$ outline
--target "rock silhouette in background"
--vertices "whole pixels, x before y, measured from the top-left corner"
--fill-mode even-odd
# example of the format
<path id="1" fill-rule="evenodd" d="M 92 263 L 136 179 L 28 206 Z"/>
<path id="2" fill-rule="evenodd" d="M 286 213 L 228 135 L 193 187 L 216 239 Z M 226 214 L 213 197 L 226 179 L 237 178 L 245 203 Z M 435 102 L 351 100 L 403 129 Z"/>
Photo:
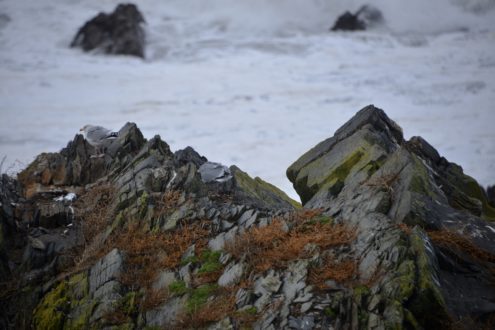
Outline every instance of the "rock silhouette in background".
<path id="1" fill-rule="evenodd" d="M 86 51 L 99 50 L 107 54 L 126 55 L 130 55 L 144 58 L 145 50 L 145 33 L 142 25 L 145 21 L 143 16 L 135 4 L 119 4 L 116 8 L 114 12 L 110 14 L 100 13 L 92 19 L 85 23 L 78 31 L 71 44 L 71 47 L 79 47 Z"/>
<path id="2" fill-rule="evenodd" d="M 347 31 L 354 31 L 365 30 L 369 28 L 383 23 L 384 19 L 382 14 L 380 10 L 370 5 L 364 5 L 354 14 L 348 11 L 338 17 L 331 29 L 331 31 L 336 31 L 340 30 Z"/>
<path id="3" fill-rule="evenodd" d="M 495 214 L 482 189 L 455 164 L 449 162 L 419 136 L 405 141 L 400 127 L 373 105 L 360 111 L 330 138 L 318 144 L 289 167 L 286 173 L 301 197 L 304 208 L 277 188 L 259 178 L 252 178 L 237 167 L 210 162 L 190 147 L 174 153 L 158 135 L 146 141 L 135 124 L 128 123 L 119 131 L 119 137 L 106 146 L 105 157 L 91 159 L 92 148 L 79 134 L 60 153 L 42 154 L 19 175 L 19 182 L 4 175 L 0 183 L 0 277 L 2 285 L 0 323 L 3 328 L 127 328 L 164 327 L 225 329 L 258 328 L 317 329 L 321 328 L 354 329 L 481 327 L 491 324 L 495 310 L 495 292 L 493 267 L 495 263 Z"/>

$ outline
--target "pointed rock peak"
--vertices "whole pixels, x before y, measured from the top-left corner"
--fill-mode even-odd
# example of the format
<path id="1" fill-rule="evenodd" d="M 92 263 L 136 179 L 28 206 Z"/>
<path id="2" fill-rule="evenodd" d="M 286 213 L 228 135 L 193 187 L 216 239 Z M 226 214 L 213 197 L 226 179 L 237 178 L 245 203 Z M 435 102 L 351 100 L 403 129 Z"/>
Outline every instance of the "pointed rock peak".
<path id="1" fill-rule="evenodd" d="M 402 128 L 386 115 L 386 113 L 381 109 L 377 108 L 373 105 L 369 105 L 362 109 L 339 129 L 335 132 L 335 136 L 339 138 L 339 140 L 343 139 L 349 136 L 366 125 L 370 125 L 375 129 L 379 130 L 387 134 L 391 138 L 401 145 L 404 141 Z"/>
<path id="2" fill-rule="evenodd" d="M 342 188 L 344 180 L 355 165 L 367 166 L 371 162 L 378 162 L 380 156 L 394 150 L 399 146 L 404 144 L 402 129 L 381 110 L 370 104 L 361 110 L 352 118 L 336 131 L 333 137 L 321 142 L 302 156 L 288 168 L 287 173 L 288 178 L 294 185 L 296 191 L 301 197 L 303 204 L 310 200 L 322 187 L 330 184 L 337 190 L 332 190 L 334 193 Z M 330 151 L 335 150 L 335 154 Z"/>

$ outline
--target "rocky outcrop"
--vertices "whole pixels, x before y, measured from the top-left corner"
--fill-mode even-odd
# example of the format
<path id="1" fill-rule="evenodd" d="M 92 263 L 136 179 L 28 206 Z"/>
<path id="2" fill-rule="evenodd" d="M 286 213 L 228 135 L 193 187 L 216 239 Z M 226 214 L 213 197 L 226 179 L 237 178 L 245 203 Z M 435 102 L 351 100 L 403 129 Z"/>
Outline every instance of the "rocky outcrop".
<path id="1" fill-rule="evenodd" d="M 461 167 L 446 160 L 430 145 L 419 136 L 405 142 L 399 126 L 387 117 L 382 110 L 369 106 L 359 112 L 330 138 L 320 143 L 289 167 L 287 175 L 300 195 L 306 208 L 323 208 L 325 213 L 339 221 L 356 226 L 358 234 L 355 253 L 359 260 L 360 276 L 370 278 L 377 272 L 384 275 L 371 289 L 365 301 L 397 301 L 393 314 L 374 315 L 370 306 L 363 306 L 363 312 L 374 324 L 419 325 L 425 328 L 446 327 L 451 317 L 484 319 L 493 316 L 495 293 L 490 272 L 495 251 L 495 226 L 488 222 L 493 220 L 493 210 L 476 181 L 463 173 Z M 402 234 L 398 228 L 406 228 Z"/>
<path id="2" fill-rule="evenodd" d="M 130 55 L 144 58 L 145 50 L 145 33 L 142 24 L 145 22 L 143 16 L 134 4 L 119 4 L 113 13 L 109 14 L 101 13 L 85 23 L 78 31 L 71 44 L 71 47 L 79 47 L 86 51 L 98 50 L 107 54 L 126 55 Z"/>
<path id="3" fill-rule="evenodd" d="M 363 5 L 353 15 L 351 12 L 347 11 L 338 17 L 336 21 L 330 30 L 333 31 L 343 30 L 344 31 L 354 31 L 365 30 L 372 27 L 382 24 L 384 20 L 383 16 L 380 10 L 370 5 Z"/>
<path id="4" fill-rule="evenodd" d="M 488 326 L 494 314 L 495 293 L 492 268 L 495 261 L 493 211 L 483 190 L 456 165 L 443 158 L 425 141 L 417 136 L 406 142 L 399 126 L 386 116 L 382 110 L 369 106 L 360 111 L 331 137 L 307 152 L 288 169 L 287 174 L 302 199 L 303 207 L 274 186 L 258 178 L 252 178 L 236 166 L 227 166 L 209 161 L 190 147 L 174 153 L 158 135 L 146 141 L 135 124 L 127 123 L 116 138 L 103 147 L 105 157 L 89 157 L 94 151 L 79 134 L 61 152 L 41 155 L 19 175 L 18 181 L 3 175 L 0 187 L 0 273 L 2 284 L 0 326 L 6 328 L 64 329 L 107 328 L 143 329 L 147 327 L 233 329 L 249 328 L 262 329 L 341 329 L 436 328 Z"/>

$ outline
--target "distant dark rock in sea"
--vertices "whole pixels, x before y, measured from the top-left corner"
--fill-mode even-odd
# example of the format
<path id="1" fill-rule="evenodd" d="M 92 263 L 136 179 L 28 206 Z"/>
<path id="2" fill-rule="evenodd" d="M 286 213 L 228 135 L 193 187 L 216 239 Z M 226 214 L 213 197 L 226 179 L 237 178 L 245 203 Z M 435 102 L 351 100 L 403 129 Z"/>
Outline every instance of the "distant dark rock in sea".
<path id="1" fill-rule="evenodd" d="M 142 25 L 145 21 L 143 16 L 135 4 L 119 4 L 113 13 L 109 14 L 104 13 L 100 13 L 92 19 L 85 23 L 79 30 L 71 43 L 71 47 L 79 47 L 86 51 L 99 50 L 106 54 L 129 55 L 144 58 L 145 50 L 145 33 Z"/>
<path id="2" fill-rule="evenodd" d="M 0 329 L 134 329 L 157 328 L 200 329 L 412 329 L 491 328 L 495 311 L 495 223 L 495 210 L 488 202 L 486 194 L 474 179 L 464 174 L 461 167 L 448 161 L 420 136 L 405 140 L 401 128 L 380 109 L 370 105 L 361 110 L 330 137 L 307 152 L 289 167 L 287 175 L 302 199 L 303 207 L 276 187 L 257 177 L 253 178 L 237 167 L 210 162 L 190 147 L 174 153 L 158 135 L 147 141 L 134 123 L 127 123 L 104 148 L 104 157 L 93 157 L 94 149 L 80 134 L 58 153 L 42 153 L 15 179 L 6 175 L 0 176 Z"/>
<path id="3" fill-rule="evenodd" d="M 350 13 L 352 12 L 347 11 L 343 14 L 339 16 L 330 31 L 336 31 L 340 30 L 347 31 L 354 31 L 365 30 L 376 25 L 383 23 L 384 19 L 382 14 L 380 10 L 370 5 L 364 5 L 354 14 Z"/>

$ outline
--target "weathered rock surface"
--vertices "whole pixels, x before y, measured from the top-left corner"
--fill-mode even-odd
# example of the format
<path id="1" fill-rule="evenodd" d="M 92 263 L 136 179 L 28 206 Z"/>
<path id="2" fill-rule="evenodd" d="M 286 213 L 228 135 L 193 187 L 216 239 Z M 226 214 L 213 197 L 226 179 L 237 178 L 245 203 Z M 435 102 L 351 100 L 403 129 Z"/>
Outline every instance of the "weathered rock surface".
<path id="1" fill-rule="evenodd" d="M 362 5 L 353 15 L 351 12 L 347 11 L 338 17 L 331 29 L 331 31 L 336 31 L 340 30 L 349 31 L 354 31 L 365 30 L 372 27 L 383 23 L 384 19 L 382 14 L 380 10 L 370 5 Z"/>
<path id="2" fill-rule="evenodd" d="M 79 47 L 86 51 L 98 50 L 106 54 L 129 55 L 144 58 L 145 50 L 145 33 L 142 25 L 145 21 L 143 16 L 134 4 L 119 4 L 116 8 L 114 12 L 110 14 L 100 13 L 96 16 L 84 24 L 79 30 L 71 43 L 71 47 Z"/>
<path id="3" fill-rule="evenodd" d="M 330 138 L 318 144 L 289 167 L 287 174 L 301 198 L 304 208 L 277 188 L 259 178 L 253 178 L 235 166 L 227 167 L 207 160 L 190 147 L 174 153 L 158 135 L 146 141 L 135 124 L 129 123 L 122 128 L 117 138 L 104 147 L 105 157 L 91 158 L 92 148 L 79 134 L 60 153 L 42 154 L 18 176 L 18 181 L 3 175 L 0 182 L 0 278 L 3 292 L 0 296 L 0 328 L 34 329 L 111 328 L 139 329 L 150 327 L 229 329 L 253 328 L 260 329 L 433 329 L 454 327 L 466 328 L 489 326 L 495 312 L 495 289 L 494 284 L 495 240 L 494 210 L 482 188 L 457 165 L 449 162 L 419 136 L 405 141 L 400 127 L 375 106 L 368 106 L 359 112 Z"/>
<path id="4" fill-rule="evenodd" d="M 425 328 L 442 327 L 449 323 L 449 316 L 486 318 L 493 314 L 495 291 L 490 282 L 493 278 L 489 270 L 493 261 L 490 256 L 484 259 L 458 249 L 459 245 L 451 241 L 460 236 L 489 255 L 495 255 L 495 228 L 492 223 L 494 212 L 476 181 L 463 173 L 461 168 L 440 156 L 435 149 L 419 136 L 405 142 L 399 126 L 387 117 L 383 111 L 369 105 L 336 132 L 333 137 L 320 143 L 289 167 L 287 173 L 306 208 L 322 208 L 338 221 L 352 224 L 357 227 L 358 235 L 355 251 L 360 261 L 359 268 L 361 276 L 371 278 L 377 272 L 384 274 L 382 279 L 372 287 L 367 300 L 396 301 L 401 303 L 394 308 L 394 313 L 385 313 L 373 316 L 373 324 L 400 324 L 404 326 L 412 321 Z M 397 226 L 402 225 L 416 228 L 409 233 L 401 233 Z M 428 315 L 427 310 L 436 312 Z M 437 239 L 432 241 L 428 235 Z"/>

